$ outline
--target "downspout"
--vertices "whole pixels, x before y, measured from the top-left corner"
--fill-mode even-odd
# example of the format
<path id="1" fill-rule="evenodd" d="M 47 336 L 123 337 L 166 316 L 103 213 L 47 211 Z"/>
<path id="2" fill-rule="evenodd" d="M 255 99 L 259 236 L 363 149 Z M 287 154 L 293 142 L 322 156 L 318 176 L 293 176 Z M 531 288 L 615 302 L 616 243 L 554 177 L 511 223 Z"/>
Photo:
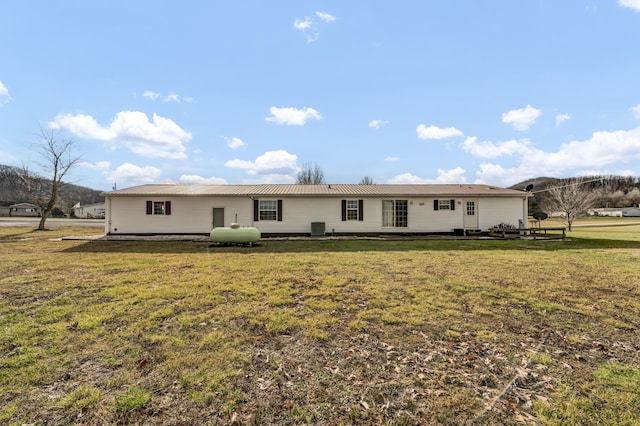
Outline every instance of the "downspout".
<path id="1" fill-rule="evenodd" d="M 249 196 L 250 200 L 250 210 L 251 226 L 254 227 L 255 227 L 254 212 L 253 213 L 254 203 L 254 196 Z"/>
<path id="2" fill-rule="evenodd" d="M 105 196 L 105 201 L 107 209 L 108 219 L 106 225 L 107 226 L 106 233 L 107 235 L 111 234 L 111 200 L 109 196 Z"/>

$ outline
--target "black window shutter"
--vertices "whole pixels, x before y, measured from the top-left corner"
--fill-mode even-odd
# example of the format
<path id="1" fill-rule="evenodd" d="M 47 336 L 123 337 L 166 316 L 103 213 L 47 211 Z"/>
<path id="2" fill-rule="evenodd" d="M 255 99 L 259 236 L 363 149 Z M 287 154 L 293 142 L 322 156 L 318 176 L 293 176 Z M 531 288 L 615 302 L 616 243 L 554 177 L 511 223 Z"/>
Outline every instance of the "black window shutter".
<path id="1" fill-rule="evenodd" d="M 359 200 L 358 203 L 358 219 L 359 221 L 363 221 L 363 200 Z"/>
<path id="2" fill-rule="evenodd" d="M 450 210 L 455 210 L 455 201 L 456 200 L 452 199 L 450 201 Z"/>
<path id="3" fill-rule="evenodd" d="M 146 201 L 146 214 L 149 215 L 153 214 L 153 205 L 152 201 Z"/>
<path id="4" fill-rule="evenodd" d="M 439 200 L 435 199 L 434 202 L 434 210 L 439 210 Z"/>
<path id="5" fill-rule="evenodd" d="M 254 203 L 254 221 L 259 221 L 259 200 L 255 199 L 253 205 Z"/>
<path id="6" fill-rule="evenodd" d="M 341 205 L 342 221 L 346 221 L 347 217 L 346 208 L 346 200 L 341 200 Z"/>
<path id="7" fill-rule="evenodd" d="M 283 220 L 282 209 L 282 200 L 277 200 L 277 210 L 278 208 L 277 215 L 277 221 L 281 221 Z"/>
<path id="8" fill-rule="evenodd" d="M 171 201 L 165 201 L 165 215 L 171 215 Z"/>

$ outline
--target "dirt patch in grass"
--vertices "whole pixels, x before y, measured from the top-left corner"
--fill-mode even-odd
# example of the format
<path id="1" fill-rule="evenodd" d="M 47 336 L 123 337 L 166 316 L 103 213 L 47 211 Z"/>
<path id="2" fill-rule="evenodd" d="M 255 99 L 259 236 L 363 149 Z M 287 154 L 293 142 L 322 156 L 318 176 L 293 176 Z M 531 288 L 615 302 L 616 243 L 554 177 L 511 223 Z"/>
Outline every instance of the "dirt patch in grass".
<path id="1" fill-rule="evenodd" d="M 640 284 L 637 272 L 638 242 L 610 239 L 606 245 L 582 238 L 552 246 L 530 241 L 317 241 L 270 241 L 253 248 L 214 248 L 203 242 L 124 242 L 23 239 L 12 229 L 0 231 L 0 269 L 12 272 L 0 278 L 0 423 L 71 424 L 587 424 L 634 424 L 640 422 L 639 363 Z"/>

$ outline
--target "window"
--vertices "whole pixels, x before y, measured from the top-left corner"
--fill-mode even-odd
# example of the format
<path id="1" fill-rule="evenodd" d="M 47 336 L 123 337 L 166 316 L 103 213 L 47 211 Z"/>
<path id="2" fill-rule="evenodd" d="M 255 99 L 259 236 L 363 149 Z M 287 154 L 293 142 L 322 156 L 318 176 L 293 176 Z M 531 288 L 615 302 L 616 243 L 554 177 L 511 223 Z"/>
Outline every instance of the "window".
<path id="1" fill-rule="evenodd" d="M 471 201 L 467 201 L 466 204 L 466 215 L 470 216 L 474 216 L 475 214 L 475 202 Z"/>
<path id="2" fill-rule="evenodd" d="M 163 202 L 154 202 L 153 205 L 153 214 L 156 215 L 164 215 L 165 213 L 165 203 Z"/>
<path id="3" fill-rule="evenodd" d="M 146 215 L 171 215 L 171 201 L 146 201 Z"/>
<path id="4" fill-rule="evenodd" d="M 254 200 L 254 221 L 282 221 L 282 200 Z"/>
<path id="5" fill-rule="evenodd" d="M 441 200 L 436 199 L 435 201 L 434 199 L 434 210 L 455 210 L 455 200 L 451 199 L 439 199 Z"/>
<path id="6" fill-rule="evenodd" d="M 363 221 L 363 200 L 342 200 L 342 221 Z"/>
<path id="7" fill-rule="evenodd" d="M 448 200 L 437 200 L 439 201 L 438 210 L 449 210 L 451 206 L 450 201 Z"/>
<path id="8" fill-rule="evenodd" d="M 277 218 L 277 201 L 273 200 L 259 200 L 259 221 L 275 221 Z"/>
<path id="9" fill-rule="evenodd" d="M 358 204 L 357 200 L 347 200 L 346 203 L 346 208 L 347 220 L 358 220 Z"/>
<path id="10" fill-rule="evenodd" d="M 408 227 L 408 204 L 407 200 L 382 200 L 382 227 Z"/>

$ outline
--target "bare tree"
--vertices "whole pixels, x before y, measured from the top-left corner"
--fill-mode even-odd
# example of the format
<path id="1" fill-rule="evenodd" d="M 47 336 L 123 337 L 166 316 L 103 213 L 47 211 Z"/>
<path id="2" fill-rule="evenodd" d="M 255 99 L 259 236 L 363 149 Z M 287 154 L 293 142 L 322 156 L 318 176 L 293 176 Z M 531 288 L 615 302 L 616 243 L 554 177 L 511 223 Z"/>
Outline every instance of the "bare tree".
<path id="1" fill-rule="evenodd" d="M 559 185 L 545 190 L 549 196 L 546 202 L 548 211 L 558 212 L 562 213 L 563 222 L 568 226 L 568 230 L 571 231 L 574 220 L 578 217 L 587 213 L 588 209 L 592 207 L 598 195 L 585 181 L 581 179 L 570 179 L 559 183 Z"/>
<path id="2" fill-rule="evenodd" d="M 33 201 L 41 210 L 41 218 L 37 230 L 45 230 L 45 221 L 56 205 L 59 189 L 64 184 L 63 179 L 71 169 L 80 161 L 80 157 L 73 157 L 71 153 L 75 139 L 61 137 L 58 132 L 52 129 L 46 129 L 41 127 L 38 136 L 42 141 L 35 151 L 40 160 L 38 163 L 42 169 L 49 177 L 45 178 L 31 172 L 27 166 L 23 166 L 20 177 L 27 193 Z"/>
<path id="3" fill-rule="evenodd" d="M 627 200 L 627 205 L 637 206 L 640 205 L 640 189 L 636 188 L 634 188 L 628 192 L 626 196 Z"/>
<path id="4" fill-rule="evenodd" d="M 325 183 L 324 173 L 317 163 L 312 164 L 310 163 L 304 163 L 301 170 L 298 173 L 296 183 L 299 184 L 321 184 Z"/>
<path id="5" fill-rule="evenodd" d="M 374 185 L 375 183 L 371 177 L 370 176 L 366 176 L 362 178 L 359 183 L 361 185 Z"/>

